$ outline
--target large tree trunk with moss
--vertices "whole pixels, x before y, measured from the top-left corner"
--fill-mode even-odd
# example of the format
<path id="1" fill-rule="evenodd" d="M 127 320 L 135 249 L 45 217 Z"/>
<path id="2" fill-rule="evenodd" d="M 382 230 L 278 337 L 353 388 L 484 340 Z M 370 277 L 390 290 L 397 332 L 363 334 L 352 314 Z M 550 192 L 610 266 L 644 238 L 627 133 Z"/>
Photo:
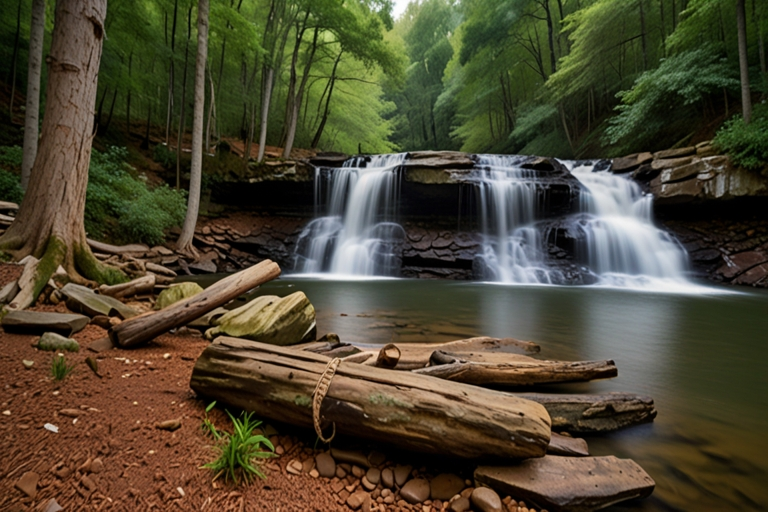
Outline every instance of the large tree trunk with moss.
<path id="1" fill-rule="evenodd" d="M 199 211 L 202 169 L 204 108 L 205 90 L 205 69 L 207 60 L 208 18 L 209 0 L 199 0 L 198 7 L 198 43 L 196 65 L 193 118 L 192 149 L 190 183 L 190 187 L 188 199 L 188 208 L 182 231 L 178 240 L 178 249 L 182 251 L 193 251 L 192 241 Z"/>
<path id="2" fill-rule="evenodd" d="M 333 432 L 330 424 L 334 422 L 336 432 L 390 443 L 413 450 L 469 458 L 499 459 L 541 457 L 546 451 L 550 436 L 550 418 L 543 406 L 505 393 L 425 376 L 388 370 L 341 361 L 327 386 L 327 390 L 317 412 L 327 433 Z M 221 337 L 205 349 L 193 368 L 190 386 L 197 393 L 274 420 L 311 428 L 313 424 L 313 392 L 319 380 L 327 381 L 329 358 L 318 354 L 235 338 Z"/>
<path id="3" fill-rule="evenodd" d="M 44 38 L 45 18 L 45 0 L 33 0 L 30 33 L 28 68 L 28 78 L 23 146 L 23 155 L 21 177 L 21 187 L 26 190 L 28 184 L 31 171 L 37 153 L 38 137 L 41 70 Z"/>
<path id="4" fill-rule="evenodd" d="M 40 259 L 32 285 L 32 300 L 36 298 L 58 266 L 62 265 L 74 281 L 83 282 L 89 279 L 110 284 L 128 280 L 121 272 L 101 265 L 94 257 L 87 244 L 84 227 L 84 212 L 93 130 L 98 71 L 104 35 L 104 22 L 107 6 L 106 0 L 57 0 L 54 29 L 50 55 L 46 105 L 38 154 L 32 170 L 28 189 L 15 221 L 0 239 L 0 249 L 17 259 L 32 255 Z M 17 308 L 22 309 L 30 304 L 17 303 Z"/>

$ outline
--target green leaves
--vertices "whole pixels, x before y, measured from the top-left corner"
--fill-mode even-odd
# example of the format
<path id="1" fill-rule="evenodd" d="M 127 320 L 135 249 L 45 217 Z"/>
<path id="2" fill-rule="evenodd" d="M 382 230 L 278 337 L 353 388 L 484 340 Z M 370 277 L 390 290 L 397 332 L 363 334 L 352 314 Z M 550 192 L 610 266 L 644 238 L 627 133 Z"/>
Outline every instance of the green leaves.
<path id="1" fill-rule="evenodd" d="M 762 174 L 768 176 L 768 105 L 763 102 L 754 106 L 752 121 L 749 125 L 744 124 L 742 116 L 738 115 L 725 122 L 716 135 L 713 142 L 717 149 L 726 153 L 730 156 L 734 164 L 752 170 L 762 170 Z"/>
<path id="2" fill-rule="evenodd" d="M 52 358 L 51 368 L 50 372 L 52 377 L 55 381 L 61 381 L 67 377 L 74 369 L 74 364 L 68 366 L 64 356 L 59 355 Z"/>

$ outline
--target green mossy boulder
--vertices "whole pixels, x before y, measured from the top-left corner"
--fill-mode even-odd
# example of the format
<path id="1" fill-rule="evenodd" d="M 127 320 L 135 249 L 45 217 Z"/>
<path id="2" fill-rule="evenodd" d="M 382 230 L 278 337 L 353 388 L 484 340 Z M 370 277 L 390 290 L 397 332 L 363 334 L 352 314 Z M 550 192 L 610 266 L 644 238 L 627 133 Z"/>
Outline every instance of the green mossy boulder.
<path id="1" fill-rule="evenodd" d="M 182 283 L 175 284 L 164 290 L 159 295 L 155 307 L 155 309 L 161 310 L 175 303 L 193 296 L 203 291 L 202 287 L 196 283 L 192 282 L 184 282 Z"/>
<path id="2" fill-rule="evenodd" d="M 241 307 L 231 311 L 215 320 L 216 327 L 209 329 L 205 334 L 207 339 L 212 339 L 217 336 L 224 335 L 248 339 L 281 346 L 292 345 L 307 341 L 314 340 L 316 333 L 316 324 L 315 311 L 311 303 L 303 292 L 297 292 L 283 298 L 275 296 L 261 296 Z"/>
<path id="3" fill-rule="evenodd" d="M 61 351 L 63 350 L 73 352 L 79 352 L 79 345 L 77 341 L 71 338 L 67 338 L 59 334 L 52 332 L 47 332 L 42 335 L 35 346 L 40 350 L 49 351 Z"/>

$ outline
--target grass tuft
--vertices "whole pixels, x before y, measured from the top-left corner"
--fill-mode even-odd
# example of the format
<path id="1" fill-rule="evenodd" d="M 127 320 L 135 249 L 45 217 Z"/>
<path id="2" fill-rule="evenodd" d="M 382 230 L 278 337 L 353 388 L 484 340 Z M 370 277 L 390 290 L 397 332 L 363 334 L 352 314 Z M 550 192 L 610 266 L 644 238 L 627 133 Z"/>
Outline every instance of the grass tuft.
<path id="1" fill-rule="evenodd" d="M 73 370 L 75 365 L 67 365 L 66 358 L 62 355 L 58 355 L 53 358 L 51 365 L 51 375 L 55 381 L 61 381 L 67 377 Z"/>

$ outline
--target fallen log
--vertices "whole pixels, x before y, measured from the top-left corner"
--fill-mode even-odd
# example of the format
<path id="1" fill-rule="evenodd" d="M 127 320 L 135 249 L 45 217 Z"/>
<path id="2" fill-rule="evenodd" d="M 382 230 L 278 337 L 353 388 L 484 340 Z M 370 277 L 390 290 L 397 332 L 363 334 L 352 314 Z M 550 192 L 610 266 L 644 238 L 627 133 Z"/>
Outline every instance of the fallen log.
<path id="1" fill-rule="evenodd" d="M 256 265 L 229 276 L 215 283 L 203 291 L 193 296 L 175 303 L 159 311 L 138 316 L 125 321 L 115 326 L 109 330 L 109 337 L 117 347 L 132 347 L 145 342 L 176 327 L 184 325 L 214 309 L 225 304 L 246 292 L 280 275 L 280 269 L 278 265 L 270 260 L 265 260 Z"/>
<path id="2" fill-rule="evenodd" d="M 585 382 L 597 379 L 611 378 L 617 376 L 617 369 L 613 361 L 590 361 L 580 362 L 540 360 L 516 354 L 461 354 L 435 351 L 430 358 L 430 367 L 412 370 L 416 373 L 474 385 L 524 386 L 529 385 L 572 382 Z"/>
<path id="3" fill-rule="evenodd" d="M 556 512 L 587 512 L 607 507 L 625 500 L 648 497 L 653 491 L 656 483 L 639 465 L 630 459 L 619 459 L 613 456 L 601 457 L 563 457 L 547 456 L 542 458 L 523 461 L 516 466 L 499 467 L 481 466 L 476 469 L 474 474 L 476 485 L 487 485 L 502 494 L 509 494 L 533 503 L 539 507 Z"/>
<path id="4" fill-rule="evenodd" d="M 441 350 L 454 353 L 491 352 L 518 354 L 530 354 L 540 352 L 540 347 L 535 343 L 508 338 L 475 337 L 467 339 L 441 343 L 403 343 L 395 345 L 400 351 L 400 356 L 394 370 L 410 370 L 427 367 L 433 353 L 437 350 Z M 380 350 L 363 349 L 363 353 L 357 355 L 355 362 L 359 362 L 371 366 L 376 366 Z"/>
<path id="5" fill-rule="evenodd" d="M 544 406 L 549 413 L 552 420 L 552 428 L 556 430 L 574 432 L 607 432 L 652 421 L 658 413 L 655 409 L 653 399 L 649 397 L 630 393 L 610 393 L 593 395 L 583 394 L 554 394 L 532 393 L 515 393 L 514 396 L 534 401 Z"/>
<path id="6" fill-rule="evenodd" d="M 141 244 L 132 244 L 121 246 L 116 246 L 114 245 L 87 239 L 87 244 L 95 251 L 102 253 L 117 255 L 132 253 L 145 253 L 150 250 L 148 246 Z"/>
<path id="7" fill-rule="evenodd" d="M 137 295 L 143 293 L 149 293 L 153 292 L 156 282 L 156 276 L 151 273 L 128 282 L 110 286 L 108 285 L 101 285 L 98 290 L 103 295 L 111 296 L 116 298 L 120 298 Z"/>
<path id="8" fill-rule="evenodd" d="M 550 437 L 549 417 L 544 408 L 533 402 L 504 393 L 404 372 L 395 372 L 341 361 L 329 385 L 319 413 L 326 431 L 330 432 L 330 422 L 334 422 L 336 432 L 391 443 L 417 451 L 446 454 L 466 458 L 487 458 L 492 459 L 540 457 L 545 453 Z M 193 369 L 190 386 L 196 393 L 274 420 L 312 428 L 313 422 L 312 395 L 318 382 L 325 374 L 329 358 L 314 353 L 234 338 L 220 337 L 203 351 Z"/>

